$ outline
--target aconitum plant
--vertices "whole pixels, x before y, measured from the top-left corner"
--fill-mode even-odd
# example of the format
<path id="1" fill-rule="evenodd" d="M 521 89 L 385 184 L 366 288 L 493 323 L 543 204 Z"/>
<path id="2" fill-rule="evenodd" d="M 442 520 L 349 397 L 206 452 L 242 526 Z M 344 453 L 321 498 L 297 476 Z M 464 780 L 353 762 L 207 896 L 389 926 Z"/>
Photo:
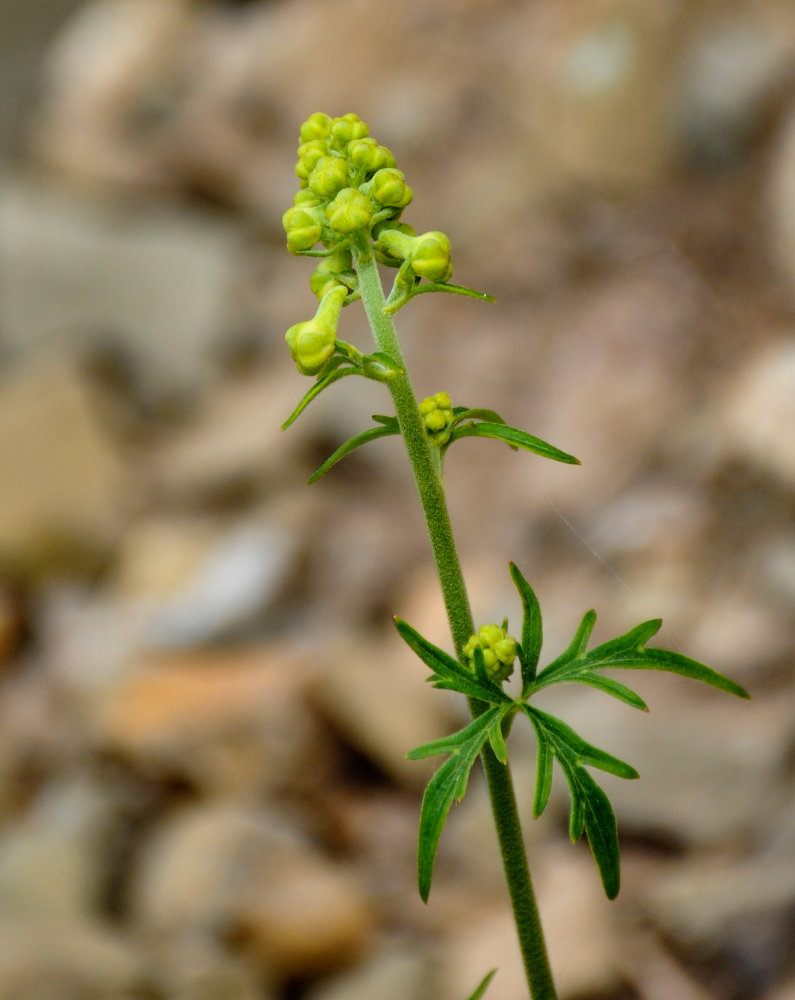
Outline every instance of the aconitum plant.
<path id="1" fill-rule="evenodd" d="M 585 833 L 608 898 L 619 892 L 619 844 L 614 809 L 589 769 L 601 770 L 628 780 L 639 776 L 633 767 L 582 739 L 566 722 L 536 707 L 533 697 L 543 688 L 562 683 L 583 683 L 643 711 L 648 708 L 641 697 L 623 682 L 605 674 L 606 669 L 659 670 L 683 675 L 745 699 L 746 690 L 704 665 L 678 653 L 646 645 L 661 627 L 660 619 L 645 622 L 613 640 L 587 648 L 597 615 L 588 610 L 568 647 L 541 669 L 542 618 L 537 597 L 521 570 L 512 562 L 509 569 L 524 615 L 518 633 L 510 635 L 508 621 L 475 626 L 448 513 L 444 483 L 444 458 L 452 443 L 471 436 L 493 438 L 548 459 L 576 466 L 577 458 L 507 423 L 492 409 L 454 404 L 445 390 L 417 403 L 394 324 L 395 313 L 423 293 L 452 293 L 494 302 L 489 295 L 452 283 L 451 242 L 442 231 L 418 233 L 401 218 L 413 194 L 391 151 L 370 136 L 368 126 L 353 113 L 335 117 L 315 112 L 301 125 L 296 172 L 301 185 L 283 219 L 289 252 L 319 259 L 309 284 L 318 301 L 314 316 L 289 328 L 285 338 L 299 372 L 315 380 L 284 426 L 288 427 L 318 395 L 340 379 L 355 375 L 381 382 L 389 392 L 395 413 L 373 415 L 374 424 L 339 447 L 309 478 L 312 483 L 353 450 L 379 438 L 397 434 L 403 438 L 422 507 L 451 630 L 452 652 L 436 647 L 405 621 L 395 618 L 398 634 L 429 668 L 431 685 L 466 696 L 472 719 L 463 729 L 412 750 L 408 758 L 445 757 L 424 791 L 419 823 L 418 876 L 420 897 L 428 901 L 438 843 L 452 803 L 463 799 L 474 762 L 483 765 L 531 1000 L 552 1000 L 556 997 L 523 841 L 506 743 L 517 716 L 529 723 L 538 742 L 533 817 L 541 816 L 549 799 L 555 760 L 571 791 L 570 834 L 574 843 Z M 337 337 L 342 311 L 361 299 L 373 334 L 375 350 L 367 354 Z M 378 264 L 397 270 L 389 293 L 384 295 Z M 519 664 L 519 693 L 513 696 L 503 686 Z M 478 1000 L 485 992 L 494 971 L 485 977 L 468 1000 Z"/>

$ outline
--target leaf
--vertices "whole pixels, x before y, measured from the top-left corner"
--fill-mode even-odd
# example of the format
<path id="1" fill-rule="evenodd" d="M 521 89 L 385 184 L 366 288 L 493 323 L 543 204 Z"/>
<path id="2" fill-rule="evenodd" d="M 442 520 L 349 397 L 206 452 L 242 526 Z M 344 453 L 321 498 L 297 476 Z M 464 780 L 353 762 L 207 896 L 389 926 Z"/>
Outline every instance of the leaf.
<path id="1" fill-rule="evenodd" d="M 423 282 L 416 287 L 412 292 L 411 297 L 428 292 L 446 292 L 476 298 L 482 301 L 496 302 L 496 298 L 492 295 L 463 286 L 446 282 L 442 283 L 430 282 Z"/>
<path id="2" fill-rule="evenodd" d="M 537 732 L 538 738 L 537 770 L 533 812 L 534 818 L 538 818 L 543 812 L 546 807 L 551 791 L 553 775 L 553 755 L 549 741 Z"/>
<path id="3" fill-rule="evenodd" d="M 569 666 L 583 656 L 597 619 L 596 611 L 590 610 L 584 615 L 572 641 L 565 651 L 545 668 L 543 672 L 543 680 L 548 681 L 557 672 L 564 668 Z"/>
<path id="4" fill-rule="evenodd" d="M 534 802 L 534 816 L 540 815 L 548 801 L 552 780 L 552 757 L 557 759 L 567 780 L 571 796 L 571 806 L 569 828 L 571 839 L 575 841 L 585 832 L 598 868 L 606 895 L 612 899 L 618 894 L 620 882 L 619 847 L 615 817 L 607 796 L 586 770 L 586 766 L 594 766 L 624 778 L 638 777 L 634 768 L 588 743 L 561 720 L 524 703 L 523 708 L 534 727 L 538 741 L 538 757 L 536 786 Z"/>
<path id="5" fill-rule="evenodd" d="M 595 673 L 589 673 L 585 672 L 577 675 L 576 681 L 595 688 L 624 702 L 642 711 L 648 711 L 648 707 L 644 701 L 638 694 L 622 683 L 612 678 L 605 677 Z"/>
<path id="6" fill-rule="evenodd" d="M 511 704 L 511 699 L 497 684 L 488 677 L 483 681 L 467 668 L 451 656 L 428 641 L 402 619 L 395 618 L 395 625 L 400 635 L 432 672 L 429 679 L 434 686 L 441 689 L 453 690 L 491 704 Z"/>
<path id="7" fill-rule="evenodd" d="M 479 716 L 462 729 L 413 749 L 405 757 L 410 760 L 426 759 L 430 757 L 455 753 L 463 746 L 470 742 L 475 734 L 481 733 L 485 726 L 486 730 L 496 714 L 490 714 L 486 724 L 482 721 L 486 713 Z M 482 735 L 481 744 L 486 741 L 487 735 L 484 731 Z"/>
<path id="8" fill-rule="evenodd" d="M 308 484 L 313 484 L 343 458 L 359 447 L 365 444 L 382 437 L 399 434 L 398 422 L 393 418 L 389 418 L 393 423 L 373 427 L 353 437 L 343 444 L 328 458 L 322 464 L 312 475 L 308 480 Z"/>
<path id="9" fill-rule="evenodd" d="M 541 672 L 523 696 L 526 697 L 545 686 L 555 683 L 570 682 L 583 683 L 599 688 L 637 708 L 646 709 L 645 703 L 635 692 L 619 682 L 600 677 L 595 671 L 611 668 L 656 670 L 674 673 L 708 684 L 718 689 L 742 698 L 751 697 L 744 688 L 703 664 L 673 651 L 655 648 L 646 648 L 645 644 L 661 627 L 661 619 L 655 619 L 642 623 L 621 636 L 601 644 L 588 652 L 584 652 L 596 620 L 595 612 L 589 611 L 585 616 L 570 646 Z"/>
<path id="10" fill-rule="evenodd" d="M 454 419 L 448 426 L 452 427 L 466 420 L 477 420 L 501 424 L 506 423 L 494 410 L 479 408 L 453 407 Z"/>
<path id="11" fill-rule="evenodd" d="M 522 633 L 519 654 L 523 686 L 522 697 L 526 697 L 526 693 L 535 678 L 543 639 L 541 610 L 536 595 L 516 565 L 511 562 L 510 573 L 521 599 L 523 611 Z"/>
<path id="12" fill-rule="evenodd" d="M 283 424 L 281 429 L 286 431 L 309 404 L 313 400 L 326 388 L 340 379 L 349 375 L 362 375 L 358 368 L 350 366 L 342 367 L 337 366 L 318 379 L 307 392 L 291 414 Z M 339 365 L 344 364 L 346 359 L 341 359 Z M 336 359 L 331 359 L 333 364 Z"/>
<path id="13" fill-rule="evenodd" d="M 465 423 L 454 430 L 449 443 L 464 437 L 476 436 L 500 439 L 511 446 L 525 449 L 541 456 L 568 464 L 580 464 L 578 459 L 548 443 L 521 430 L 502 423 L 488 422 Z"/>
<path id="14" fill-rule="evenodd" d="M 567 724 L 560 719 L 534 707 L 526 706 L 541 723 L 547 734 L 552 737 L 554 746 L 565 746 L 578 760 L 589 766 L 593 766 L 623 779 L 635 779 L 639 777 L 638 772 L 630 765 L 588 743 Z"/>
<path id="15" fill-rule="evenodd" d="M 578 787 L 577 795 L 582 805 L 585 832 L 594 858 L 597 864 L 605 893 L 608 899 L 615 899 L 620 889 L 620 852 L 615 815 L 608 798 L 603 790 L 583 768 L 577 768 L 573 775 Z"/>
<path id="16" fill-rule="evenodd" d="M 508 759 L 507 749 L 504 736 L 502 730 L 502 716 L 499 715 L 489 729 L 488 734 L 489 743 L 496 757 L 502 764 L 506 764 Z"/>
<path id="17" fill-rule="evenodd" d="M 475 990 L 467 1000 L 481 1000 L 485 993 L 490 983 L 497 971 L 495 968 L 486 975 Z"/>
<path id="18" fill-rule="evenodd" d="M 420 896 L 426 903 L 429 895 L 438 844 L 445 821 L 454 800 L 460 801 L 464 796 L 471 769 L 488 737 L 489 730 L 496 720 L 500 719 L 503 710 L 501 706 L 492 706 L 457 734 L 415 749 L 408 754 L 409 759 L 435 755 L 439 753 L 450 753 L 450 757 L 436 771 L 426 787 L 421 808 L 418 848 L 418 879 Z"/>
<path id="19" fill-rule="evenodd" d="M 612 667 L 628 669 L 650 669 L 673 673 L 702 682 L 725 692 L 744 699 L 750 699 L 750 695 L 746 689 L 705 665 L 676 652 L 663 649 L 653 648 L 614 654 L 603 662 L 594 664 L 594 669 Z M 598 647 L 588 656 L 596 658 L 599 651 Z"/>

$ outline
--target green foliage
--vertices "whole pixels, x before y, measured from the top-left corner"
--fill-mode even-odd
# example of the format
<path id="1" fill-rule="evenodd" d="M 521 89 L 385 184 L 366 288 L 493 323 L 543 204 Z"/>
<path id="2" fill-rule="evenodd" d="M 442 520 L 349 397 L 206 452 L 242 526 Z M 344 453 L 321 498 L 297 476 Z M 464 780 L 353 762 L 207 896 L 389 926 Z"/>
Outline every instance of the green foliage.
<path id="1" fill-rule="evenodd" d="M 310 477 L 312 483 L 358 447 L 383 437 L 402 435 L 421 500 L 457 655 L 453 656 L 428 641 L 402 619 L 395 620 L 399 635 L 429 668 L 432 686 L 458 692 L 468 698 L 472 721 L 461 730 L 412 750 L 409 758 L 445 757 L 426 787 L 420 815 L 418 873 L 420 896 L 427 901 L 441 833 L 453 803 L 463 798 L 474 763 L 480 757 L 485 769 L 532 1000 L 556 1000 L 527 866 L 508 762 L 506 739 L 517 716 L 526 717 L 538 741 L 533 816 L 541 816 L 550 798 L 556 762 L 570 789 L 570 839 L 587 838 L 607 896 L 613 899 L 620 886 L 619 845 L 615 815 L 607 796 L 590 773 L 593 768 L 627 780 L 639 777 L 633 767 L 585 740 L 563 721 L 531 703 L 538 692 L 553 684 L 583 683 L 644 712 L 648 708 L 639 694 L 604 671 L 619 669 L 664 671 L 697 680 L 738 697 L 749 697 L 743 688 L 702 664 L 670 650 L 646 647 L 662 623 L 654 619 L 588 651 L 597 615 L 587 611 L 567 648 L 539 671 L 543 632 L 539 600 L 518 568 L 511 563 L 510 572 L 523 606 L 520 640 L 508 635 L 508 621 L 475 629 L 446 506 L 443 476 L 445 453 L 454 442 L 469 437 L 490 438 L 564 464 L 580 464 L 574 456 L 507 423 L 493 409 L 453 406 L 447 393 L 438 393 L 418 405 L 391 317 L 419 294 L 442 292 L 493 302 L 492 296 L 452 282 L 452 255 L 449 237 L 435 229 L 419 235 L 400 217 L 414 195 L 392 153 L 369 135 L 369 127 L 352 112 L 335 118 L 318 111 L 301 124 L 296 171 L 300 186 L 282 220 L 289 252 L 320 259 L 309 284 L 319 303 L 314 317 L 287 330 L 286 339 L 299 372 L 316 379 L 284 425 L 286 429 L 323 390 L 353 374 L 384 383 L 394 404 L 394 415 L 373 415 L 374 424 L 342 444 Z M 336 336 L 342 308 L 361 299 L 377 346 L 373 353 L 364 353 Z M 502 688 L 518 657 L 521 693 L 514 697 Z M 378 264 L 397 270 L 390 293 L 385 299 Z M 481 1000 L 494 972 L 488 973 L 468 1000 Z"/>
<path id="2" fill-rule="evenodd" d="M 410 751 L 409 759 L 447 754 L 449 759 L 439 767 L 426 788 L 421 810 L 418 861 L 420 895 L 427 901 L 439 839 L 452 803 L 463 798 L 473 763 L 487 745 L 501 763 L 508 762 L 504 735 L 517 711 L 528 718 L 536 734 L 538 745 L 534 816 L 541 816 L 549 799 L 553 777 L 553 763 L 556 759 L 567 781 L 571 795 L 570 834 L 573 842 L 586 833 L 607 897 L 613 899 L 620 889 L 619 852 L 616 820 L 607 796 L 585 768 L 596 768 L 627 780 L 639 777 L 633 767 L 582 739 L 568 724 L 530 704 L 529 699 L 541 689 L 552 684 L 574 682 L 591 685 L 639 709 L 647 710 L 642 698 L 622 683 L 596 672 L 609 668 L 664 670 L 697 680 L 742 698 L 749 697 L 743 688 L 702 664 L 666 649 L 647 649 L 645 643 L 660 629 L 660 620 L 645 623 L 587 652 L 587 645 L 596 620 L 595 612 L 587 612 L 567 649 L 537 675 L 536 670 L 542 639 L 541 611 L 534 592 L 517 567 L 511 563 L 510 571 L 523 606 L 522 639 L 516 650 L 521 664 L 522 688 L 520 696 L 512 699 L 486 669 L 481 648 L 477 646 L 474 664 L 458 660 L 436 647 L 403 620 L 395 619 L 399 634 L 431 670 L 429 681 L 436 687 L 457 691 L 469 697 L 476 719 L 459 732 Z"/>
<path id="3" fill-rule="evenodd" d="M 487 989 L 497 970 L 496 969 L 490 971 L 483 979 L 475 990 L 467 1000 L 481 1000 Z"/>

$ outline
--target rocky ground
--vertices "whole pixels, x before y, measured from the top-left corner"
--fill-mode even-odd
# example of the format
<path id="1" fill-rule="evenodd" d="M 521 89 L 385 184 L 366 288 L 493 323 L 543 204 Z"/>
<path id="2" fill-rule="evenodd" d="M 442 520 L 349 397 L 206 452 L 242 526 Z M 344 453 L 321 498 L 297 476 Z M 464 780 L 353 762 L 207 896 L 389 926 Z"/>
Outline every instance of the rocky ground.
<path id="1" fill-rule="evenodd" d="M 399 442 L 390 439 L 362 450 L 309 489 L 304 480 L 332 449 L 388 405 L 377 385 L 335 386 L 286 433 L 278 428 L 306 388 L 283 344 L 284 329 L 313 312 L 308 263 L 286 255 L 279 218 L 292 197 L 296 128 L 312 110 L 357 111 L 396 154 L 416 193 L 407 220 L 451 235 L 456 280 L 495 293 L 497 305 L 425 295 L 398 317 L 419 394 L 446 389 L 457 403 L 487 407 L 582 458 L 581 468 L 559 467 L 484 440 L 458 444 L 447 463 L 452 512 L 478 621 L 519 617 L 506 563 L 516 560 L 540 594 L 550 657 L 566 645 L 584 610 L 596 607 L 600 639 L 661 615 L 661 642 L 709 663 L 752 689 L 751 704 L 662 675 L 637 680 L 653 711 L 646 717 L 584 688 L 546 698 L 584 736 L 639 768 L 641 782 L 606 781 L 620 821 L 624 880 L 619 900 L 607 903 L 585 845 L 569 846 L 561 776 L 545 817 L 529 820 L 534 747 L 517 731 L 513 761 L 561 1000 L 793 1000 L 795 996 L 795 681 L 795 15 L 788 0 L 402 1 L 5 0 L 0 17 L 0 347 L 0 998 L 11 1000 L 462 1000 L 491 966 L 501 969 L 488 996 L 521 1000 L 525 995 L 481 778 L 447 824 L 429 906 L 418 901 L 414 880 L 416 820 L 427 769 L 404 753 L 462 722 L 463 705 L 423 683 L 424 670 L 393 634 L 394 612 L 446 645 L 445 619 Z M 366 347 L 367 329 L 354 308 L 344 313 L 345 338 Z"/>

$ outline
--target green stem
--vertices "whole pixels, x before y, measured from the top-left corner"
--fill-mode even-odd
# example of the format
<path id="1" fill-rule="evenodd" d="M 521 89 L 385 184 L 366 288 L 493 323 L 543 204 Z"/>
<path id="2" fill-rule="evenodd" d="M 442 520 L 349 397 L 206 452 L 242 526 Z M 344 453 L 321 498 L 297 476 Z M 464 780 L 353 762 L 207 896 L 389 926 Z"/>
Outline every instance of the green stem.
<path id="1" fill-rule="evenodd" d="M 363 245 L 355 251 L 360 293 L 378 349 L 389 355 L 403 373 L 389 382 L 397 419 L 405 442 L 426 522 L 455 647 L 459 655 L 475 629 L 448 512 L 440 463 L 436 462 L 428 439 L 391 316 L 384 311 L 385 301 L 377 265 L 369 248 Z M 530 993 L 532 1000 L 557 1000 L 551 973 L 525 851 L 511 774 L 508 766 L 500 763 L 487 746 L 482 756 L 501 853 Z M 480 714 L 484 707 L 472 699 L 469 706 L 474 717 Z"/>

